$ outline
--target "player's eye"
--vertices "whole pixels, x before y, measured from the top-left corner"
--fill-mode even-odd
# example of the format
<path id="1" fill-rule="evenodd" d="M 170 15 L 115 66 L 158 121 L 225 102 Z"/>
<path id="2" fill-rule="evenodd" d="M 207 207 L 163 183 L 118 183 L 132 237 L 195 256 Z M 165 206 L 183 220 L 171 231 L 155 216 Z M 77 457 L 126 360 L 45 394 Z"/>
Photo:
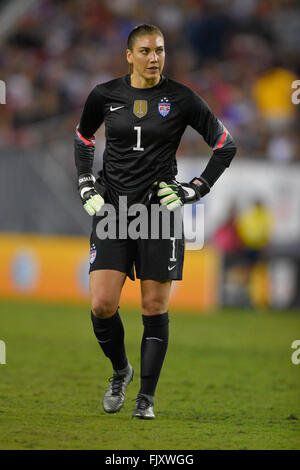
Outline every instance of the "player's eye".
<path id="1" fill-rule="evenodd" d="M 147 55 L 149 52 L 149 50 L 145 49 L 139 51 L 144 55 Z M 160 49 L 156 50 L 157 55 L 158 54 L 161 54 L 163 51 L 163 49 Z"/>

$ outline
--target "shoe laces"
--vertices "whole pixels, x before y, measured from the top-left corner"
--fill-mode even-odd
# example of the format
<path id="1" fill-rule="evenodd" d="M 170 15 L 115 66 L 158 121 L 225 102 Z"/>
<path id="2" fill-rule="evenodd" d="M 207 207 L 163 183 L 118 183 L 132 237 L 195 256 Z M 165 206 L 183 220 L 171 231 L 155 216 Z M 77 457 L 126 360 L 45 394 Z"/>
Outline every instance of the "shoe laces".
<path id="1" fill-rule="evenodd" d="M 152 406 L 152 404 L 148 399 L 148 398 L 142 395 L 138 395 L 136 399 L 136 403 L 139 409 L 144 410 L 145 410 L 151 406 Z"/>
<path id="2" fill-rule="evenodd" d="M 112 395 L 118 395 L 120 394 L 122 390 L 122 386 L 125 378 L 124 376 L 119 374 L 116 374 L 109 378 L 109 382 L 111 383 Z"/>

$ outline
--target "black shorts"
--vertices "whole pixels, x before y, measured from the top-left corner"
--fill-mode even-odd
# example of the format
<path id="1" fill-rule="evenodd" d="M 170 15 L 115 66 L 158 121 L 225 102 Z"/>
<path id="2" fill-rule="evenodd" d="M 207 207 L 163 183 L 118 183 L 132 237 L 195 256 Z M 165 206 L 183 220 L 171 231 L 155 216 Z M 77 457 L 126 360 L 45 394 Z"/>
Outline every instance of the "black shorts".
<path id="1" fill-rule="evenodd" d="M 126 273 L 129 278 L 135 280 L 134 267 L 137 278 L 144 280 L 148 279 L 153 280 L 181 280 L 184 260 L 184 242 L 183 225 L 182 228 L 182 236 L 178 237 L 178 233 L 174 231 L 174 220 L 173 213 L 171 213 L 170 222 L 170 236 L 164 239 L 160 226 L 157 240 L 152 237 L 133 239 L 129 237 L 125 239 L 115 238 L 100 239 L 97 235 L 97 224 L 101 221 L 101 217 L 97 216 L 93 216 L 93 229 L 90 238 L 90 268 L 89 272 L 107 269 L 114 270 Z M 149 222 L 149 235 L 151 226 Z"/>

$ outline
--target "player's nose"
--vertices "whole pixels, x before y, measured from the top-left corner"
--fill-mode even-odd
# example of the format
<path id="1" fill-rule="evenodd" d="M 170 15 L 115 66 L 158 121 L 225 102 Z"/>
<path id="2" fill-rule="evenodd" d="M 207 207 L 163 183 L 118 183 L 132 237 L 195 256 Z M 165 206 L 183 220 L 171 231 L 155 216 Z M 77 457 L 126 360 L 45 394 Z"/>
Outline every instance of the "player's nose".
<path id="1" fill-rule="evenodd" d="M 151 63 L 155 62 L 153 63 L 158 63 L 158 55 L 155 51 L 151 51 L 153 52 L 150 55 L 150 61 Z"/>

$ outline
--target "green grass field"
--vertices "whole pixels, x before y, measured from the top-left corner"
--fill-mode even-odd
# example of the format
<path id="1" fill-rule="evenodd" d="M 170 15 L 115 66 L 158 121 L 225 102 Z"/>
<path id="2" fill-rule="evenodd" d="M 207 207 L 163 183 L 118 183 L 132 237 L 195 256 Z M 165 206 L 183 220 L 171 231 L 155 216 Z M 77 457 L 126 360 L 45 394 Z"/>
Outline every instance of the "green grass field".
<path id="1" fill-rule="evenodd" d="M 119 310 L 125 325 L 127 353 L 135 369 L 135 379 L 129 387 L 123 409 L 117 415 L 108 415 L 101 409 L 101 400 L 111 374 L 111 367 L 101 351 L 93 335 L 88 308 L 11 302 L 0 302 L 0 339 L 6 342 L 6 365 L 0 365 L 0 449 L 88 449 L 141 450 L 244 449 L 300 449 L 300 365 L 293 365 L 291 361 L 293 340 L 300 339 L 300 312 L 219 311 L 208 316 L 198 316 L 190 314 L 171 313 L 169 348 L 157 390 L 155 410 L 157 420 L 149 421 L 132 420 L 131 415 L 139 385 L 139 357 L 142 328 L 139 312 Z"/>

